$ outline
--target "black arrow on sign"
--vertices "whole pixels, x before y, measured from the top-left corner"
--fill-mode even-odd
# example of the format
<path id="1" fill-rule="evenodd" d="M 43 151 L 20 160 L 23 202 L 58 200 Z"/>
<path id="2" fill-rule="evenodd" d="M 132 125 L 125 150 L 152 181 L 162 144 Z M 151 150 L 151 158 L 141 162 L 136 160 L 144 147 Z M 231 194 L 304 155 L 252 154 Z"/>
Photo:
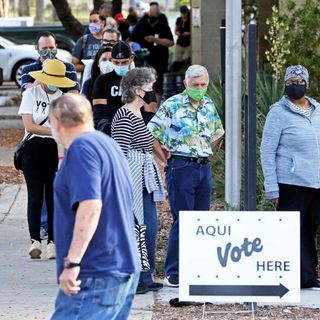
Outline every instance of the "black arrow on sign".
<path id="1" fill-rule="evenodd" d="M 281 298 L 290 290 L 280 283 L 279 285 L 242 285 L 238 286 L 234 285 L 189 285 L 189 295 L 192 296 L 278 296 Z"/>

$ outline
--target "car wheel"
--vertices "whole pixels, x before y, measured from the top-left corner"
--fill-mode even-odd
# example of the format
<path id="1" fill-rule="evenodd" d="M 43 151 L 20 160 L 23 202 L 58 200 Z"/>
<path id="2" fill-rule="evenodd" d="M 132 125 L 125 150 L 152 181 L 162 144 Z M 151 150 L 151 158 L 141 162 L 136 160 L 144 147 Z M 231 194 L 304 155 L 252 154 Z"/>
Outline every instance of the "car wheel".
<path id="1" fill-rule="evenodd" d="M 15 81 L 19 88 L 21 86 L 21 82 L 22 70 L 24 66 L 30 64 L 34 62 L 34 60 L 21 60 L 23 61 L 19 61 L 14 67 L 12 73 L 12 80 Z"/>

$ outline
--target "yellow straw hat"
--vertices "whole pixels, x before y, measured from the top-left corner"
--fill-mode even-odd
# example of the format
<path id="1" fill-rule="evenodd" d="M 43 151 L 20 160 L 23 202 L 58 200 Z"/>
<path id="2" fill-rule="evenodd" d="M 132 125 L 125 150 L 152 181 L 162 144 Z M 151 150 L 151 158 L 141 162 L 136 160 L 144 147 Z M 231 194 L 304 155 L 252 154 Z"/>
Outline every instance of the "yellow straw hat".
<path id="1" fill-rule="evenodd" d="M 59 60 L 55 59 L 47 59 L 43 62 L 43 66 L 42 70 L 29 72 L 29 75 L 35 79 L 45 84 L 54 86 L 58 87 L 67 88 L 75 86 L 76 82 L 71 80 L 65 76 L 66 72 L 66 68 L 64 63 Z"/>

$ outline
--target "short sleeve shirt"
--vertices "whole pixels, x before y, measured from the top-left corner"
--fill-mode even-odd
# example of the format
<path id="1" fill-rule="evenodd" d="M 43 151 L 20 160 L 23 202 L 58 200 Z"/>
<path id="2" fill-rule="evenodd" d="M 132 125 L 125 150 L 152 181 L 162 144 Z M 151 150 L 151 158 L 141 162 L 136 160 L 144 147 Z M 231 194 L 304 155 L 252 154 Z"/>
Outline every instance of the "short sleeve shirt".
<path id="1" fill-rule="evenodd" d="M 108 104 L 104 106 L 98 105 L 93 107 L 94 120 L 101 119 L 106 117 L 112 119 L 116 112 L 122 105 L 121 99 L 122 93 L 121 89 L 120 84 L 122 77 L 117 75 L 113 70 L 112 72 L 102 75 L 101 75 L 95 80 L 93 90 L 92 96 L 92 100 L 97 99 L 106 99 Z"/>
<path id="2" fill-rule="evenodd" d="M 26 89 L 23 95 L 18 113 L 19 115 L 26 114 L 30 114 L 33 116 L 33 120 L 35 124 L 39 124 L 48 117 L 49 111 L 49 106 L 51 101 L 57 98 L 63 94 L 59 89 L 53 94 L 48 94 L 42 89 L 41 84 L 32 88 Z M 47 120 L 43 125 L 45 127 L 50 128 L 50 125 Z M 35 136 L 48 138 L 48 136 L 43 136 L 34 134 L 31 138 L 35 137 Z M 25 130 L 25 138 L 28 133 Z"/>
<path id="3" fill-rule="evenodd" d="M 96 39 L 92 34 L 87 34 L 89 35 L 85 35 L 78 39 L 74 48 L 73 51 L 72 55 L 80 60 L 85 59 L 94 59 L 95 56 L 101 45 L 101 41 L 100 39 Z"/>
<path id="4" fill-rule="evenodd" d="M 82 134 L 76 138 L 66 152 L 64 160 L 57 173 L 54 183 L 54 231 L 56 250 L 57 278 L 63 270 L 63 260 L 67 255 L 72 239 L 78 205 L 81 201 L 99 199 L 103 204 L 99 221 L 97 228 L 82 259 L 79 277 L 97 277 L 120 273 L 131 274 L 139 271 L 140 266 L 135 237 L 134 224 L 132 189 L 128 164 L 120 148 L 114 140 L 103 133 L 96 131 Z"/>
<path id="5" fill-rule="evenodd" d="M 175 95 L 164 102 L 149 123 L 148 128 L 156 139 L 162 144 L 168 147 L 172 154 L 176 155 L 194 157 L 207 157 L 212 154 L 211 143 L 223 136 L 224 132 L 220 118 L 212 100 L 207 96 L 205 96 L 197 109 L 193 107 L 185 90 L 182 94 Z"/>

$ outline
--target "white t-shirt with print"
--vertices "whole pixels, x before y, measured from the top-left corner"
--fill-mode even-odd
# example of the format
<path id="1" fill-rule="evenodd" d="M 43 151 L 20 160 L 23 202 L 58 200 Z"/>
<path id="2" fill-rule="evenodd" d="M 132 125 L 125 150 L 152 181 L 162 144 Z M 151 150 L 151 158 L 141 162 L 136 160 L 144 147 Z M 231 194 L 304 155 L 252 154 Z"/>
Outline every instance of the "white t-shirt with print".
<path id="1" fill-rule="evenodd" d="M 22 99 L 19 110 L 19 115 L 26 114 L 33 114 L 33 120 L 35 124 L 39 124 L 48 116 L 49 112 L 49 106 L 51 101 L 61 96 L 62 95 L 62 91 L 58 89 L 55 93 L 51 94 L 47 94 L 40 85 L 33 87 L 25 90 L 23 94 Z M 51 128 L 48 120 L 42 125 L 47 128 Z M 34 136 L 40 137 L 47 138 L 52 136 L 46 136 L 38 135 L 34 134 L 31 138 L 36 137 Z M 25 134 L 24 138 L 29 134 L 25 129 Z"/>

